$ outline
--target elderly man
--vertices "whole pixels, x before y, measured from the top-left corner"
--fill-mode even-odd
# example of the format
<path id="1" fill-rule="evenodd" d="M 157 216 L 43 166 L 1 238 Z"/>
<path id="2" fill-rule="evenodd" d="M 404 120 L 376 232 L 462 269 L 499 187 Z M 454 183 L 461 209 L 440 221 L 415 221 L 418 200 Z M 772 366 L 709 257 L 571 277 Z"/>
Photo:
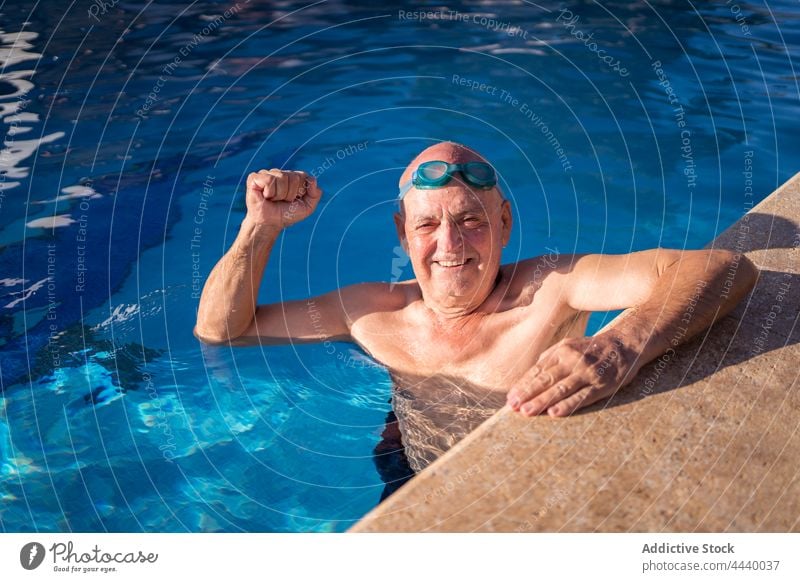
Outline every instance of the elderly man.
<path id="1" fill-rule="evenodd" d="M 257 306 L 258 289 L 271 250 L 281 230 L 312 215 L 322 194 L 314 179 L 301 172 L 262 170 L 247 177 L 247 215 L 231 248 L 211 272 L 202 294 L 195 333 L 203 342 L 239 345 L 334 340 L 355 342 L 390 371 L 394 384 L 394 406 L 412 469 L 420 470 L 504 404 L 526 416 L 563 417 L 615 393 L 633 378 L 644 364 L 696 334 L 733 308 L 754 285 L 758 271 L 750 261 L 726 251 L 652 249 L 623 255 L 544 255 L 501 266 L 501 252 L 511 236 L 512 221 L 510 205 L 499 190 L 494 169 L 481 155 L 462 145 L 446 141 L 427 148 L 414 159 L 400 178 L 400 207 L 394 218 L 400 242 L 410 257 L 416 279 L 393 284 L 379 282 L 350 285 L 311 299 Z M 590 311 L 627 310 L 601 334 L 584 337 Z"/>

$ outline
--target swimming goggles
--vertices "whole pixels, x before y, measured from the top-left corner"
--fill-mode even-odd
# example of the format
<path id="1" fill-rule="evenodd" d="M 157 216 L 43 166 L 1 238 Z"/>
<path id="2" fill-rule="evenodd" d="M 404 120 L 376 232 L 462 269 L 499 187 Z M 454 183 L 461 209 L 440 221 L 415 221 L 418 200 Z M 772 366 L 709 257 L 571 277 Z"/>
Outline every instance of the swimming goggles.
<path id="1" fill-rule="evenodd" d="M 496 185 L 497 181 L 495 170 L 490 164 L 483 162 L 469 162 L 462 164 L 453 164 L 442 161 L 428 161 L 420 164 L 414 172 L 410 180 L 401 185 L 398 198 L 402 199 L 412 186 L 418 189 L 433 189 L 441 187 L 449 183 L 455 172 L 461 172 L 465 182 L 480 189 L 490 189 Z"/>

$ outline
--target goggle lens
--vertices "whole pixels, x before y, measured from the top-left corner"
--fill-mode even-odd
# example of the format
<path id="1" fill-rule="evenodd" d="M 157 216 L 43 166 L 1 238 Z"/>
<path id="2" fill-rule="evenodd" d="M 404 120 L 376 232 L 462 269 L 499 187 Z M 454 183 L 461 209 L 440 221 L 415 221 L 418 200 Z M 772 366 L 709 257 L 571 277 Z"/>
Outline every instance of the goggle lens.
<path id="1" fill-rule="evenodd" d="M 418 177 L 423 179 L 423 180 L 435 183 L 446 177 L 448 169 L 448 164 L 441 162 L 428 162 L 420 165 L 417 171 Z"/>
<path id="2" fill-rule="evenodd" d="M 415 187 L 423 189 L 441 187 L 450 182 L 455 172 L 461 172 L 464 182 L 483 189 L 493 188 L 497 183 L 497 178 L 494 168 L 486 162 L 468 162 L 464 164 L 452 164 L 442 161 L 429 161 L 421 163 L 414 172 L 411 179 L 401 185 L 399 196 L 401 200 L 411 187 Z M 456 178 L 458 182 L 462 180 Z"/>
<path id="3" fill-rule="evenodd" d="M 493 186 L 496 182 L 495 171 L 490 165 L 482 162 L 471 162 L 461 165 L 437 161 L 423 162 L 416 171 L 415 181 L 416 185 L 441 185 L 448 182 L 454 172 L 461 171 L 466 182 L 478 186 Z"/>
<path id="4" fill-rule="evenodd" d="M 481 185 L 494 181 L 495 175 L 493 168 L 487 164 L 479 163 L 468 163 L 465 167 L 465 172 L 467 179 L 471 180 Z"/>

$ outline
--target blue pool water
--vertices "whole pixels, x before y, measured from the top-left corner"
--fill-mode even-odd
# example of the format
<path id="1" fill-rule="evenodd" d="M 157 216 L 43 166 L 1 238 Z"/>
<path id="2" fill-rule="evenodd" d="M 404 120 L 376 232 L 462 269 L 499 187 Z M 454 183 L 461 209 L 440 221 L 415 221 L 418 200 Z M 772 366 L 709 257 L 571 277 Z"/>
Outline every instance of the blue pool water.
<path id="1" fill-rule="evenodd" d="M 4 531 L 343 531 L 377 504 L 392 476 L 375 456 L 390 408 L 391 385 L 385 371 L 348 344 L 229 349 L 204 347 L 192 335 L 199 288 L 237 231 L 244 214 L 243 181 L 250 170 L 284 167 L 315 172 L 326 195 L 315 215 L 285 233 L 274 250 L 261 293 L 262 302 L 314 295 L 353 282 L 411 277 L 411 268 L 397 249 L 391 218 L 398 174 L 416 153 L 434 141 L 453 139 L 485 153 L 498 168 L 515 213 L 515 231 L 503 259 L 508 262 L 549 251 L 619 253 L 653 247 L 700 248 L 798 170 L 798 10 L 796 3 L 576 2 L 557 4 L 477 2 L 372 6 L 356 2 L 161 2 L 143 7 L 131 2 L 22 2 L 0 4 L 0 109 L 5 142 L 0 164 L 0 527 Z M 608 315 L 596 314 L 589 331 L 598 330 Z"/>

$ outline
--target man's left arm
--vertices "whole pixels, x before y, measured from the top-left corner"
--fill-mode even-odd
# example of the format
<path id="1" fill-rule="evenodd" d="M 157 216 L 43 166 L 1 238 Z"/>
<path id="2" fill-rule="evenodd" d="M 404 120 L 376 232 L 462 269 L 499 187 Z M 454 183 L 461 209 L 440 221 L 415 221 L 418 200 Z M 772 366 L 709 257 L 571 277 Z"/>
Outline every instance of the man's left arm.
<path id="1" fill-rule="evenodd" d="M 609 396 L 631 381 L 645 364 L 689 339 L 729 312 L 754 287 L 759 271 L 745 256 L 724 250 L 683 251 L 658 248 L 624 255 L 562 256 L 554 278 L 567 308 L 576 311 L 602 311 L 626 309 L 605 331 L 592 337 L 569 338 L 560 341 L 541 354 L 536 364 L 519 384 L 510 390 L 507 403 L 514 409 L 531 416 L 546 411 L 552 416 L 564 416 Z"/>

